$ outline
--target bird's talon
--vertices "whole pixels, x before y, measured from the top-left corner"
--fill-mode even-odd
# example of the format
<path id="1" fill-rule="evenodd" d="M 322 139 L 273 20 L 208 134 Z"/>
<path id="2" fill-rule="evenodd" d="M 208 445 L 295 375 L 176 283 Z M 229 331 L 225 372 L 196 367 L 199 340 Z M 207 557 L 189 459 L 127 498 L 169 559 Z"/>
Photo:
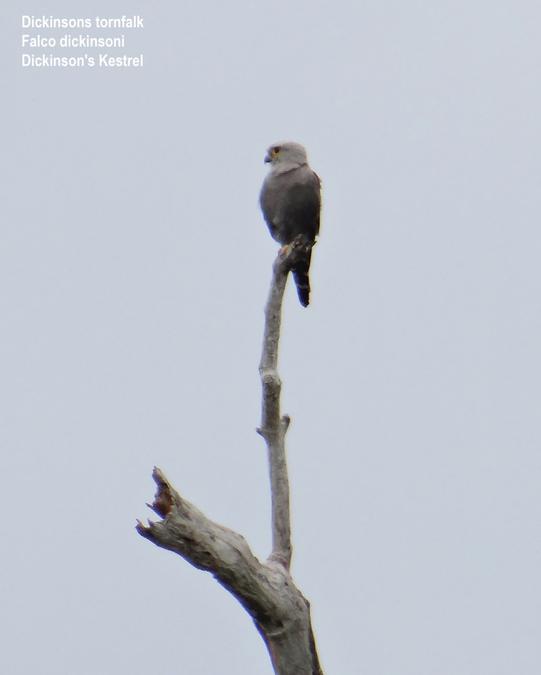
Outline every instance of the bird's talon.
<path id="1" fill-rule="evenodd" d="M 283 257 L 287 256 L 290 250 L 290 245 L 288 244 L 286 244 L 279 249 L 279 256 Z"/>

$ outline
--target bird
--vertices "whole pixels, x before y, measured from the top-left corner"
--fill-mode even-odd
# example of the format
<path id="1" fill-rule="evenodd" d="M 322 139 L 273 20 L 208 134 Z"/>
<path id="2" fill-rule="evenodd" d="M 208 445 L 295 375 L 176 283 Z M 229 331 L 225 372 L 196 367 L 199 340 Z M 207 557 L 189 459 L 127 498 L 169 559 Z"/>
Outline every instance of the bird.
<path id="1" fill-rule="evenodd" d="M 274 144 L 268 148 L 264 161 L 270 164 L 270 169 L 263 183 L 260 194 L 260 206 L 271 236 L 285 247 L 301 234 L 308 244 L 313 245 L 319 233 L 321 204 L 321 180 L 309 165 L 305 148 L 299 143 L 288 141 Z M 292 270 L 299 300 L 302 306 L 307 307 L 310 301 L 310 292 L 309 271 L 311 259 L 311 245 L 306 255 L 295 266 Z"/>

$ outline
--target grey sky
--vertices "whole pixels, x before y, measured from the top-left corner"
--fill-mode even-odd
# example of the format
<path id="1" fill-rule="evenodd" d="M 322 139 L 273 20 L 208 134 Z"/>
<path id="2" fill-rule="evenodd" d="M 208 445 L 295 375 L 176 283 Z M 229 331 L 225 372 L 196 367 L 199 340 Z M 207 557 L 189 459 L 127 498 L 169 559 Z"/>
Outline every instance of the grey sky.
<path id="1" fill-rule="evenodd" d="M 327 675 L 538 675 L 541 670 L 540 424 L 541 374 L 540 94 L 539 82 L 541 6 L 533 2 L 225 2 L 84 3 L 7 0 L 1 4 L 4 138 L 2 146 L 0 434 L 3 487 L 0 672 L 10 675 L 191 675 L 272 673 L 264 646 L 244 611 L 208 576 L 138 537 L 132 527 L 152 497 L 151 466 L 160 465 L 182 493 L 212 517 L 242 532 L 261 558 L 269 552 L 269 497 L 264 445 L 254 430 L 259 420 L 258 364 L 264 303 L 276 248 L 257 209 L 265 148 L 278 139 L 302 141 L 324 185 L 324 218 L 311 269 L 312 305 L 303 311 L 290 284 L 287 292 L 280 368 L 284 383 L 284 409 L 294 418 L 288 439 L 292 489 L 295 581 L 311 601 L 321 659 Z M 23 70 L 19 65 L 20 13 L 68 16 L 143 14 L 146 29 L 129 39 L 134 51 L 146 54 L 144 70 Z"/>

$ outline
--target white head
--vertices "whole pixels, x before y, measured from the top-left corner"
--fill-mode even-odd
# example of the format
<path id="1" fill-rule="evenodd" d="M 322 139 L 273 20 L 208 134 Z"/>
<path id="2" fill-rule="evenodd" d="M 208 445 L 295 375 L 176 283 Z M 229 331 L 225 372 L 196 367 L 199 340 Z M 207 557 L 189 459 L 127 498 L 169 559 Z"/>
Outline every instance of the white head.
<path id="1" fill-rule="evenodd" d="M 306 151 L 304 147 L 298 143 L 294 142 L 279 142 L 269 147 L 264 161 L 271 164 L 271 171 L 285 171 L 308 164 Z"/>

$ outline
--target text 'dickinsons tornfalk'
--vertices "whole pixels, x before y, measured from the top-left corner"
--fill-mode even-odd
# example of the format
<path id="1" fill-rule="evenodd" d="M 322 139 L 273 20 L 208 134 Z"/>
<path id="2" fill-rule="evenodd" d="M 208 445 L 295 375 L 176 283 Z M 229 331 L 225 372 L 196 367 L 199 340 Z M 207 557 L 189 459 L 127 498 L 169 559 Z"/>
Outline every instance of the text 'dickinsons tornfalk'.
<path id="1" fill-rule="evenodd" d="M 23 68 L 45 69 L 50 68 L 88 68 L 111 69 L 142 68 L 144 64 L 144 54 L 135 47 L 136 40 L 133 36 L 144 28 L 144 18 L 139 15 L 76 17 L 21 15 L 22 30 L 20 44 L 22 50 L 20 63 Z"/>

